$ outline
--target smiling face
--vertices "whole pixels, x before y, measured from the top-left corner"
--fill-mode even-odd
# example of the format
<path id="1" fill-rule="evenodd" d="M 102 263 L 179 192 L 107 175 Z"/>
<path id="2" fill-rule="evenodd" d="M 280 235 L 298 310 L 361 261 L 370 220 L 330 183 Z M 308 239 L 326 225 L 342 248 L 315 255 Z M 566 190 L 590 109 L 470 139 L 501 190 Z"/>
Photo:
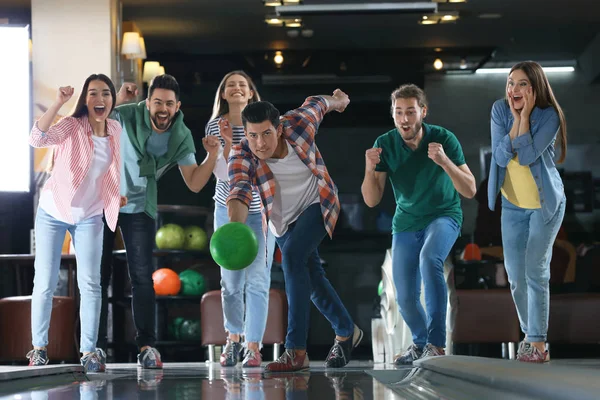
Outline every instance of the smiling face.
<path id="1" fill-rule="evenodd" d="M 177 99 L 174 91 L 168 89 L 156 88 L 153 92 L 151 98 L 146 100 L 146 105 L 149 111 L 154 130 L 160 133 L 167 131 L 170 127 L 173 120 L 180 107 L 181 103 Z"/>
<path id="2" fill-rule="evenodd" d="M 529 88 L 533 89 L 530 81 L 528 77 L 524 71 L 520 69 L 515 69 L 509 76 L 507 82 L 506 93 L 508 98 L 512 99 L 514 108 L 515 110 L 519 110 L 523 109 L 524 105 L 524 94 Z"/>
<path id="3" fill-rule="evenodd" d="M 234 74 L 227 78 L 221 95 L 224 100 L 231 104 L 238 104 L 247 105 L 249 101 L 254 95 L 246 78 L 242 75 Z"/>
<path id="4" fill-rule="evenodd" d="M 393 117 L 395 126 L 405 141 L 411 141 L 417 137 L 422 128 L 423 120 L 426 115 L 427 110 L 427 106 L 421 107 L 418 103 L 417 98 L 409 98 L 396 98 L 393 105 Z"/>
<path id="5" fill-rule="evenodd" d="M 104 82 L 100 80 L 94 80 L 89 82 L 86 98 L 86 102 L 89 118 L 94 121 L 101 122 L 107 118 L 112 109 L 113 103 L 113 98 L 109 86 Z"/>

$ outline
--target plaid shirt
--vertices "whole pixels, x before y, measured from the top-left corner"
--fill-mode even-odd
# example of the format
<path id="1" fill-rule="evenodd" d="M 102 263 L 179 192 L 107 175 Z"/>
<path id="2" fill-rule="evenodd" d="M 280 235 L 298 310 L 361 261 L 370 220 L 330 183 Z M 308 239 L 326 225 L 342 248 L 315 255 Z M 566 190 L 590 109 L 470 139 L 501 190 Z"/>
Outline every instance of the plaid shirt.
<path id="1" fill-rule="evenodd" d="M 340 206 L 336 187 L 328 172 L 323 159 L 315 143 L 315 138 L 319 125 L 328 109 L 327 101 L 321 97 L 308 97 L 300 108 L 288 112 L 280 118 L 283 126 L 283 135 L 290 144 L 304 164 L 309 168 L 318 180 L 321 209 L 326 230 L 331 238 L 340 212 Z M 229 162 L 230 194 L 227 201 L 235 199 L 241 201 L 249 207 L 252 200 L 252 190 L 254 186 L 261 197 L 264 223 L 269 220 L 275 193 L 275 177 L 266 162 L 257 158 L 251 151 L 246 137 L 239 144 L 233 147 Z M 266 231 L 266 222 L 264 226 Z"/>

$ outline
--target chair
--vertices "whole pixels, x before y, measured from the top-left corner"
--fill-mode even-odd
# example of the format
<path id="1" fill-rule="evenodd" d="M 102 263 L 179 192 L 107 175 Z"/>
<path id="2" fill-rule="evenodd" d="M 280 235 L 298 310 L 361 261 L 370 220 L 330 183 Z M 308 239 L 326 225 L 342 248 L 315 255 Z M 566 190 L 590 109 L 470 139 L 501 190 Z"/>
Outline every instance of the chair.
<path id="1" fill-rule="evenodd" d="M 208 346 L 209 358 L 209 362 L 215 362 L 215 345 L 226 345 L 227 334 L 224 329 L 223 311 L 222 307 L 220 290 L 213 290 L 204 294 L 201 300 L 201 333 L 203 346 Z M 273 359 L 276 360 L 280 354 L 280 345 L 284 343 L 287 330 L 287 299 L 284 291 L 275 289 L 271 289 L 269 293 L 269 307 L 266 327 L 263 339 L 263 344 L 271 344 L 274 346 L 273 353 Z"/>
<path id="2" fill-rule="evenodd" d="M 31 296 L 14 296 L 0 299 L 0 336 L 4 342 L 0 348 L 0 361 L 25 361 L 25 355 L 32 349 L 31 320 Z M 48 336 L 49 342 L 47 349 L 49 359 L 53 361 L 74 361 L 79 359 L 79 352 L 76 347 L 75 332 L 76 309 L 73 297 L 57 297 L 53 297 L 51 318 Z"/>

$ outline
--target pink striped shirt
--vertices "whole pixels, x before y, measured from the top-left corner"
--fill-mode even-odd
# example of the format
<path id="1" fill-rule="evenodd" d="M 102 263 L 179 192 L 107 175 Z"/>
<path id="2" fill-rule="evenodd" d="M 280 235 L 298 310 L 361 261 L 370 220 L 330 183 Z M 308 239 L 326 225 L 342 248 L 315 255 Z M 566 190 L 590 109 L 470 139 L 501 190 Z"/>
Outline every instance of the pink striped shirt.
<path id="1" fill-rule="evenodd" d="M 55 147 L 54 166 L 50 177 L 44 185 L 44 190 L 51 190 L 57 209 L 65 221 L 72 224 L 73 218 L 71 211 L 71 205 L 74 195 L 86 176 L 92 163 L 94 147 L 91 136 L 93 133 L 87 115 L 79 118 L 65 117 L 49 128 L 48 132 L 41 132 L 36 121 L 29 138 L 29 144 L 35 148 Z M 112 160 L 108 170 L 103 179 L 102 191 L 101 195 L 104 203 L 104 211 L 107 223 L 111 230 L 115 232 L 120 206 L 120 195 L 119 191 L 120 179 L 120 137 L 122 126 L 115 120 L 107 119 L 107 127 L 112 155 Z"/>

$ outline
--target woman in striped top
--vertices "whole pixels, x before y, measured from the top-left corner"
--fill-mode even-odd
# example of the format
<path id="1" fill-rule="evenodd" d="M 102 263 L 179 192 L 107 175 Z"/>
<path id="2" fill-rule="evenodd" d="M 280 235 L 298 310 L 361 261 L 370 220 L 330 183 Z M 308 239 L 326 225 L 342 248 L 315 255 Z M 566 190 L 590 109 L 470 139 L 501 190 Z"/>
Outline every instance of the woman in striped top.
<path id="1" fill-rule="evenodd" d="M 96 348 L 101 302 L 100 271 L 104 222 L 103 213 L 111 230 L 115 229 L 120 206 L 126 201 L 119 196 L 120 172 L 120 123 L 107 118 L 114 108 L 116 97 L 115 86 L 105 74 L 95 74 L 87 77 L 73 113 L 52 125 L 60 109 L 73 95 L 74 89 L 69 86 L 60 88 L 54 103 L 34 125 L 29 138 L 30 145 L 37 148 L 52 147 L 53 168 L 50 177 L 42 189 L 35 220 L 36 257 L 34 265 L 35 271 L 31 310 L 32 343 L 33 349 L 27 355 L 30 366 L 45 365 L 49 362 L 46 349 L 52 306 L 52 298 L 58 282 L 62 246 L 66 232 L 70 233 L 76 251 L 78 284 L 81 298 L 80 309 L 81 329 L 80 350 L 82 354 L 81 362 L 87 371 L 100 372 L 105 370 L 105 352 Z"/>
<path id="2" fill-rule="evenodd" d="M 253 198 L 246 223 L 254 231 L 259 242 L 258 254 L 254 262 L 248 267 L 240 271 L 232 271 L 221 268 L 222 299 L 224 316 L 224 327 L 228 335 L 227 343 L 220 358 L 221 366 L 233 366 L 238 363 L 242 347 L 241 340 L 244 336 L 247 351 L 243 363 L 243 367 L 259 367 L 262 360 L 260 346 L 266 326 L 270 281 L 270 273 L 275 242 L 273 235 L 269 232 L 266 241 L 262 226 L 261 201 L 257 192 L 253 192 Z M 247 104 L 261 100 L 252 79 L 244 71 L 234 71 L 227 74 L 222 80 L 216 93 L 211 119 L 206 126 L 206 135 L 218 136 L 223 146 L 223 154 L 219 156 L 214 172 L 217 181 L 214 198 L 215 202 L 215 214 L 214 221 L 215 229 L 229 222 L 226 204 L 226 200 L 229 195 L 229 185 L 227 162 L 231 146 L 239 143 L 245 137 L 240 114 Z"/>

